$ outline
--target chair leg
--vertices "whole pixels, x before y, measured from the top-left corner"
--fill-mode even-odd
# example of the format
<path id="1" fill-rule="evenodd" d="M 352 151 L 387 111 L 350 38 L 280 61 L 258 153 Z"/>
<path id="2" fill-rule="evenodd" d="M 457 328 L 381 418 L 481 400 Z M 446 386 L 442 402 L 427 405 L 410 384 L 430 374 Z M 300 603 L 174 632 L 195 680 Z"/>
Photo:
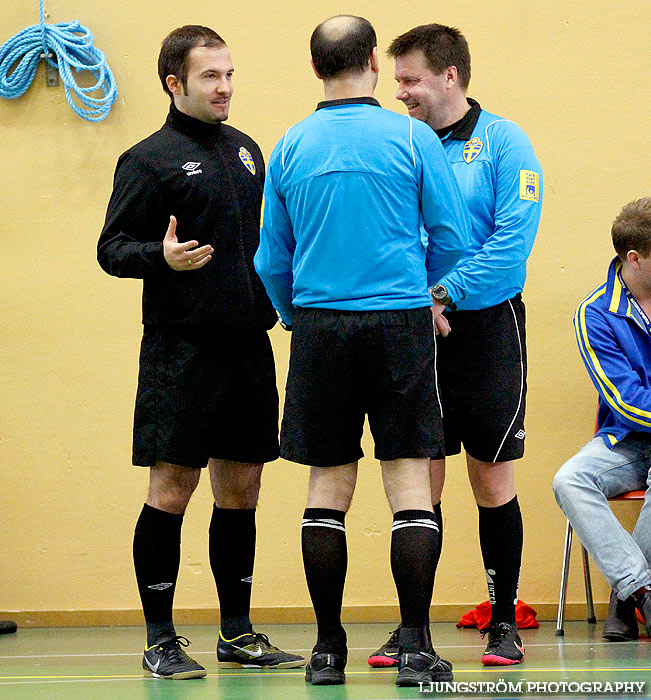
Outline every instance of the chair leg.
<path id="1" fill-rule="evenodd" d="M 570 559 L 572 539 L 572 534 L 573 530 L 569 520 L 567 522 L 562 571 L 561 584 L 555 636 L 564 636 L 564 621 L 567 587 L 569 575 Z"/>
<path id="2" fill-rule="evenodd" d="M 596 624 L 596 618 L 594 609 L 589 561 L 589 556 L 587 551 L 582 544 L 583 566 L 586 592 L 587 612 L 588 617 L 587 621 L 592 624 Z"/>

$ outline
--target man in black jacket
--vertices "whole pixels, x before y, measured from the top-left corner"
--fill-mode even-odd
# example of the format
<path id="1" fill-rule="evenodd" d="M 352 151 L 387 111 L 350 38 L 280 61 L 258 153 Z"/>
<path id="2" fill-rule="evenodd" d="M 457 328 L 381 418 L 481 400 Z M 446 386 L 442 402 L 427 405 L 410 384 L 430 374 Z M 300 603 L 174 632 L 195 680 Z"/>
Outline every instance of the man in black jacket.
<path id="1" fill-rule="evenodd" d="M 267 636 L 254 633 L 249 617 L 255 543 L 255 513 L 263 463 L 278 458 L 278 403 L 273 356 L 267 333 L 277 318 L 252 264 L 258 244 L 264 165 L 258 144 L 241 132 L 225 124 L 233 91 L 231 54 L 222 38 L 209 28 L 191 25 L 174 30 L 163 42 L 158 67 L 161 82 L 172 101 L 167 121 L 161 129 L 123 154 L 119 159 L 104 227 L 98 243 L 98 261 L 110 275 L 143 279 L 143 336 L 134 423 L 133 464 L 150 467 L 149 493 L 135 529 L 133 546 L 135 570 L 147 626 L 143 668 L 147 675 L 179 679 L 205 676 L 207 671 L 182 650 L 190 642 L 176 634 L 172 618 L 172 606 L 180 559 L 180 538 L 183 515 L 203 469 L 208 464 L 215 501 L 209 535 L 210 560 L 220 601 L 221 627 L 217 649 L 219 663 L 240 667 L 291 667 L 304 665 L 303 657 L 285 653 L 270 644 Z"/>

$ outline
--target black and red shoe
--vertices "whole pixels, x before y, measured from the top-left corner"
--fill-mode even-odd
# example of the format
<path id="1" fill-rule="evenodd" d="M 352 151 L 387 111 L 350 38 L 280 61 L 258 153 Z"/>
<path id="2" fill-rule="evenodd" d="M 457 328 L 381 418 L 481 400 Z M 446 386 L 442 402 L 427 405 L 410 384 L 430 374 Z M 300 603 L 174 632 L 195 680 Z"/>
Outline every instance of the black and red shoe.
<path id="1" fill-rule="evenodd" d="M 502 622 L 485 629 L 481 630 L 482 638 L 487 632 L 489 641 L 485 651 L 482 657 L 482 664 L 489 666 L 502 666 L 518 664 L 522 662 L 524 657 L 524 645 L 518 634 L 516 625 Z"/>

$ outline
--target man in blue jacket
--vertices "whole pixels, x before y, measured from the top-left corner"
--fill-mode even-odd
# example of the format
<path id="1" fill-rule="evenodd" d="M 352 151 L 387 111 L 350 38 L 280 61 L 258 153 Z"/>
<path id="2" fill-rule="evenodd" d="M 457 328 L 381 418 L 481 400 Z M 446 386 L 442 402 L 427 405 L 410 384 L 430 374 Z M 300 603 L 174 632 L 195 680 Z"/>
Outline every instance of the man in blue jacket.
<path id="1" fill-rule="evenodd" d="M 470 221 L 439 139 L 424 124 L 381 108 L 372 96 L 377 82 L 378 62 L 375 31 L 365 19 L 340 15 L 318 25 L 310 39 L 314 72 L 324 83 L 325 99 L 313 114 L 288 130 L 272 153 L 264 192 L 265 204 L 260 246 L 255 259 L 257 270 L 286 327 L 294 326 L 281 439 L 281 457 L 311 466 L 309 496 L 302 527 L 302 546 L 307 582 L 317 618 L 318 636 L 305 678 L 313 684 L 343 684 L 347 654 L 346 635 L 340 619 L 347 558 L 344 520 L 354 491 L 364 418 L 367 413 L 393 516 L 391 560 L 402 616 L 398 686 L 452 679 L 451 666 L 433 651 L 427 627 L 439 533 L 430 498 L 429 460 L 442 454 L 441 420 L 435 373 L 435 345 L 429 288 L 436 280 L 432 270 L 450 271 L 467 248 Z"/>
<path id="2" fill-rule="evenodd" d="M 594 438 L 563 466 L 555 476 L 553 486 L 556 500 L 584 545 L 611 586 L 612 592 L 603 636 L 613 641 L 626 641 L 639 638 L 635 612 L 636 606 L 643 615 L 647 634 L 651 636 L 651 421 L 651 196 L 628 203 L 615 220 L 612 229 L 612 239 L 617 255 L 611 263 L 606 282 L 588 295 L 577 309 L 574 322 L 578 346 L 591 379 L 599 393 L 598 430 Z M 607 499 L 632 490 L 646 490 L 647 494 L 632 536 L 623 528 L 608 506 Z"/>
<path id="3" fill-rule="evenodd" d="M 526 383 L 525 312 L 521 297 L 526 275 L 526 264 L 538 227 L 542 197 L 542 170 L 526 134 L 515 123 L 487 112 L 466 96 L 470 77 L 470 53 L 464 36 L 456 29 L 435 23 L 417 27 L 394 39 L 387 53 L 396 59 L 397 99 L 404 103 L 410 116 L 426 123 L 440 137 L 470 214 L 472 227 L 470 243 L 460 263 L 453 270 L 433 269 L 434 314 L 444 310 L 452 332 L 441 341 L 438 364 L 445 437 L 445 455 L 455 455 L 465 448 L 468 473 L 479 512 L 479 536 L 492 611 L 487 647 L 481 661 L 486 665 L 509 665 L 521 662 L 525 651 L 516 629 L 515 613 L 522 547 L 522 521 L 514 483 L 514 460 L 523 457 Z M 440 532 L 442 528 L 440 500 L 445 474 L 445 460 L 432 460 L 432 500 Z M 395 635 L 368 660 L 371 665 L 395 664 Z"/>

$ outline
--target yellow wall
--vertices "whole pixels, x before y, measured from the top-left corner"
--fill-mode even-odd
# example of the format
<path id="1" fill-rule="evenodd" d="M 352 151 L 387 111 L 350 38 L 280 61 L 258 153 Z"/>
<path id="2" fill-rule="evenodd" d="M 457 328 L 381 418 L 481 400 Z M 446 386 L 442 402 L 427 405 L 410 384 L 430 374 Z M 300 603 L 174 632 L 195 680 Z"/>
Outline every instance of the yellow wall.
<path id="1" fill-rule="evenodd" d="M 526 455 L 516 468 L 525 524 L 525 548 L 520 597 L 548 615 L 557 599 L 564 523 L 549 488 L 554 471 L 590 436 L 596 399 L 577 354 L 570 321 L 575 305 L 603 279 L 610 256 L 609 226 L 624 202 L 651 193 L 649 170 L 650 103 L 647 91 L 650 7 L 647 0 L 525 3 L 518 0 L 442 3 L 430 0 L 286 2 L 115 1 L 51 0 L 47 4 L 51 23 L 78 19 L 92 30 L 117 79 L 120 95 L 107 120 L 93 125 L 73 114 L 61 88 L 45 88 L 42 66 L 27 94 L 17 101 L 0 100 L 1 175 L 0 202 L 1 411 L 0 436 L 0 608 L 28 624 L 80 621 L 137 621 L 139 604 L 131 563 L 131 535 L 146 491 L 147 471 L 130 467 L 131 426 L 140 332 L 140 282 L 107 277 L 94 260 L 117 155 L 159 127 L 168 109 L 155 67 L 160 41 L 170 29 L 185 23 L 209 24 L 223 35 L 232 49 L 237 73 L 230 122 L 257 139 L 267 157 L 286 128 L 312 111 L 322 92 L 308 65 L 308 38 L 315 24 L 342 11 L 366 16 L 374 23 L 382 51 L 396 35 L 420 23 L 436 21 L 459 26 L 469 39 L 474 64 L 470 94 L 491 111 L 515 120 L 528 132 L 545 171 L 543 220 L 530 262 L 526 293 L 530 366 Z M 299 554 L 299 525 L 305 499 L 308 469 L 279 461 L 266 468 L 258 519 L 259 541 L 253 599 L 256 608 L 295 607 L 296 616 L 310 606 Z M 395 594 L 388 566 L 390 515 L 380 484 L 378 465 L 368 457 L 361 464 L 358 491 L 348 519 L 350 562 L 345 604 L 374 619 L 395 616 Z M 477 516 L 460 458 L 450 460 L 444 503 L 445 545 L 434 594 L 439 616 L 450 616 L 487 598 L 476 536 Z M 177 607 L 204 610 L 217 606 L 206 550 L 211 499 L 206 478 L 186 514 Z M 3 7 L 0 43 L 38 20 L 38 3 L 34 0 Z M 386 108 L 403 111 L 394 98 L 393 65 L 383 56 L 377 96 Z M 281 389 L 287 372 L 288 334 L 272 330 Z M 575 567 L 568 600 L 582 601 L 580 577 Z M 607 600 L 607 586 L 596 574 L 596 600 Z M 43 611 L 87 611 L 56 617 Z M 256 614 L 274 620 L 273 610 Z"/>

